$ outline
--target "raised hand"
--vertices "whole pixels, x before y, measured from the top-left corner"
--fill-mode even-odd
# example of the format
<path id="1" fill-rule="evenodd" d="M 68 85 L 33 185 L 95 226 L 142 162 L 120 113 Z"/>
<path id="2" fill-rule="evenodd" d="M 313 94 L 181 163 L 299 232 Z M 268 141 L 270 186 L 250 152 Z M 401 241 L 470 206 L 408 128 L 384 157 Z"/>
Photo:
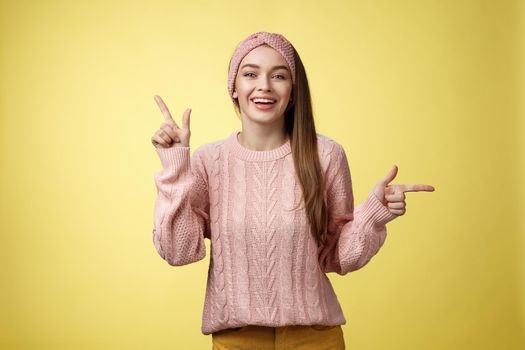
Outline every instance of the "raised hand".
<path id="1" fill-rule="evenodd" d="M 406 198 L 404 192 L 416 192 L 423 191 L 432 192 L 435 190 L 433 186 L 418 184 L 388 184 L 396 177 L 398 169 L 396 165 L 395 165 L 386 176 L 376 184 L 373 190 L 376 197 L 386 206 L 391 213 L 398 216 L 403 215 L 406 211 L 406 204 L 404 200 Z"/>
<path id="2" fill-rule="evenodd" d="M 183 115 L 183 123 L 182 128 L 179 128 L 177 124 L 173 119 L 165 103 L 158 95 L 154 95 L 154 98 L 160 108 L 162 113 L 164 116 L 164 121 L 159 128 L 151 138 L 152 143 L 156 148 L 160 147 L 167 148 L 175 146 L 178 147 L 189 147 L 190 135 L 191 135 L 190 128 L 190 118 L 191 110 L 190 108 L 186 109 Z"/>

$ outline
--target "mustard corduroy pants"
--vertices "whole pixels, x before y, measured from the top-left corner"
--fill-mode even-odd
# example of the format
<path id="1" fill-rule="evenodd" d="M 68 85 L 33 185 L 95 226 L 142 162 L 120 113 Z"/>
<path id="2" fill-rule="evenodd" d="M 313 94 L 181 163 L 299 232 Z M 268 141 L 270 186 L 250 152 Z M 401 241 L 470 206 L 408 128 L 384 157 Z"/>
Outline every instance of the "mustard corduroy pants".
<path id="1" fill-rule="evenodd" d="M 345 346 L 343 332 L 340 325 L 334 326 L 329 326 L 313 325 L 309 326 L 301 325 L 294 325 L 279 327 L 267 327 L 261 326 L 250 325 L 242 327 L 236 328 L 231 328 L 212 333 L 212 350 L 286 350 L 344 350 Z"/>

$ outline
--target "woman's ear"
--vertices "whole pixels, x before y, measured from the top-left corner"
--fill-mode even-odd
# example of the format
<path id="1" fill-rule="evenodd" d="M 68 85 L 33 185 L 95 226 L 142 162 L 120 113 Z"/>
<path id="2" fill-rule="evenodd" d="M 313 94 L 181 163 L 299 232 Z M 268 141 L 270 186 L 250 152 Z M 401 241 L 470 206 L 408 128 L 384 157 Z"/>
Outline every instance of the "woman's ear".
<path id="1" fill-rule="evenodd" d="M 232 95 L 234 99 L 235 98 L 238 98 L 236 91 L 234 90 Z"/>

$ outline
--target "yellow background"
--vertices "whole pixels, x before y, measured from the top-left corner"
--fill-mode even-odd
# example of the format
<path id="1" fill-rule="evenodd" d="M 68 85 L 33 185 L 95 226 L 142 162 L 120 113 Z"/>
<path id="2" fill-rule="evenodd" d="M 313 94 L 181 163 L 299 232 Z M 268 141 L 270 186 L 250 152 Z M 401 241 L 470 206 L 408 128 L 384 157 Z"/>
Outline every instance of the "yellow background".
<path id="1" fill-rule="evenodd" d="M 310 83 L 318 132 L 339 141 L 345 148 L 352 173 L 356 206 L 395 163 L 400 169 L 394 183 L 420 183 L 434 185 L 436 192 L 407 193 L 407 213 L 388 224 L 386 244 L 367 266 L 345 276 L 329 274 L 348 322 L 343 328 L 349 349 L 525 349 L 525 184 L 525 69 L 525 1 L 406 1 L 372 0 L 364 1 L 95 1 L 0 1 L 1 227 L 0 349 L 209 349 L 212 336 L 202 336 L 200 326 L 209 259 L 174 269 L 159 257 L 152 244 L 153 208 L 156 192 L 153 176 L 161 166 L 150 139 L 164 119 L 152 96 L 161 95 L 179 124 L 185 108 L 191 107 L 191 148 L 223 138 L 241 127 L 228 96 L 226 81 L 228 61 L 237 43 L 249 34 L 261 30 L 283 33 L 295 46 L 304 62 Z"/>

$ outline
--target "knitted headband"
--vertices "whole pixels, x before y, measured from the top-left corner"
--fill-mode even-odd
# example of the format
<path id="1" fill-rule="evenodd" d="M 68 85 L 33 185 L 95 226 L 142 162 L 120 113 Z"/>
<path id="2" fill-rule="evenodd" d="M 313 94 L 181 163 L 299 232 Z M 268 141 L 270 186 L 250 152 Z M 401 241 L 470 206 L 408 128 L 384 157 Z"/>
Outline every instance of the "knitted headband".
<path id="1" fill-rule="evenodd" d="M 278 33 L 262 32 L 257 32 L 250 35 L 238 44 L 232 57 L 230 63 L 230 67 L 228 77 L 228 88 L 229 94 L 233 102 L 237 104 L 236 100 L 233 97 L 234 85 L 240 63 L 245 56 L 252 50 L 257 47 L 266 44 L 268 45 L 280 53 L 285 59 L 290 69 L 292 77 L 292 83 L 295 84 L 295 64 L 293 47 L 289 41 L 282 35 Z"/>

